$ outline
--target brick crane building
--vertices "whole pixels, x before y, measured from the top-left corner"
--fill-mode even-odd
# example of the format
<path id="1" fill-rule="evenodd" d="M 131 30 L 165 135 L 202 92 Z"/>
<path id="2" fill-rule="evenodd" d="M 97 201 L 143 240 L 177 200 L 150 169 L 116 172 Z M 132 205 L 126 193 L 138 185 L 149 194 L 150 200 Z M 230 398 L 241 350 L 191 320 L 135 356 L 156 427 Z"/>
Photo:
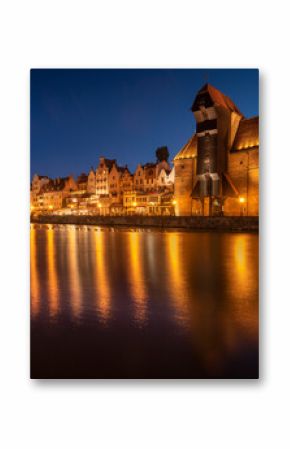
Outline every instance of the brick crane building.
<path id="1" fill-rule="evenodd" d="M 209 84 L 205 84 L 198 92 L 191 109 L 196 120 L 196 132 L 174 158 L 175 180 L 174 192 L 176 203 L 176 215 L 247 215 L 258 216 L 259 210 L 259 117 L 245 118 L 231 99 Z"/>

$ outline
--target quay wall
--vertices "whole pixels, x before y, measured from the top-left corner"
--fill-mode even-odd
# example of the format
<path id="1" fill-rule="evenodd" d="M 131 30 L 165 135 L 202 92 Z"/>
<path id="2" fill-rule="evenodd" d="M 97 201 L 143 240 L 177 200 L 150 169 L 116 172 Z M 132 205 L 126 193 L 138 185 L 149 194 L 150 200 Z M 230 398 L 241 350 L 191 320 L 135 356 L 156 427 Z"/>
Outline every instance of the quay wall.
<path id="1" fill-rule="evenodd" d="M 230 216 L 216 217 L 194 216 L 85 216 L 67 215 L 63 216 L 51 215 L 31 215 L 31 223 L 46 224 L 65 224 L 90 225 L 116 227 L 144 227 L 173 228 L 181 228 L 191 230 L 201 230 L 234 231 L 249 231 L 258 232 L 259 226 L 259 217 L 253 216 Z"/>

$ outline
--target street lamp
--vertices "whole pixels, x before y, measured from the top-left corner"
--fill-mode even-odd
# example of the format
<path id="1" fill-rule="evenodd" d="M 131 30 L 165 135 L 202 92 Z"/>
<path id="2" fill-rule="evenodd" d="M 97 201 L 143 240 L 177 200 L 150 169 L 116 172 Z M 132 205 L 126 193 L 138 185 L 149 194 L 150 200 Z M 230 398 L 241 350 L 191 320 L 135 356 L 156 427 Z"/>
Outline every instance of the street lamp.
<path id="1" fill-rule="evenodd" d="M 243 216 L 244 215 L 245 207 L 244 209 L 244 204 L 246 201 L 247 200 L 243 197 L 239 197 L 240 209 L 240 216 Z"/>
<path id="2" fill-rule="evenodd" d="M 172 201 L 173 209 L 173 213 L 175 216 L 175 206 L 177 205 L 177 201 L 175 199 Z"/>

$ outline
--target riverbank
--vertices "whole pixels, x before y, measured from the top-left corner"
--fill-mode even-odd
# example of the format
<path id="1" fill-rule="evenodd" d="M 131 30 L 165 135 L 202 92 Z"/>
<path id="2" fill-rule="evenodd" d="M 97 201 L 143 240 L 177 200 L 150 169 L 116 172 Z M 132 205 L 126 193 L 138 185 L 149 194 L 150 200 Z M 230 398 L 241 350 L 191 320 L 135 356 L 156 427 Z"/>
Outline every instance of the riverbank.
<path id="1" fill-rule="evenodd" d="M 259 228 L 259 217 L 241 217 L 237 216 L 227 217 L 218 217 L 188 216 L 181 217 L 173 216 L 84 216 L 68 215 L 64 216 L 52 215 L 39 215 L 37 216 L 31 216 L 31 223 L 46 224 L 65 224 L 88 225 L 119 227 L 144 227 L 173 228 L 179 228 L 191 230 L 240 231 L 247 231 L 258 232 Z"/>

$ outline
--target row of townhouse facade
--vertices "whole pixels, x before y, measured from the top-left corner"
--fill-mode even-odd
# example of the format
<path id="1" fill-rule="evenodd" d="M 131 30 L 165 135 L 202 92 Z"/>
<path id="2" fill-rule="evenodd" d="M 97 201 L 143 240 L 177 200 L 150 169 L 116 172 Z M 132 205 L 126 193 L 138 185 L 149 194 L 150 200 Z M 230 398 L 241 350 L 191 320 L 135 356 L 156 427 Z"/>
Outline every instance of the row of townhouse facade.
<path id="1" fill-rule="evenodd" d="M 216 215 L 224 215 L 233 216 L 238 215 L 259 216 L 259 116 L 246 118 L 229 97 L 208 83 L 198 91 L 191 108 L 196 122 L 196 129 L 187 142 L 174 157 L 172 169 L 166 160 L 137 166 L 135 172 L 131 173 L 127 166 L 123 167 L 118 165 L 116 160 L 101 157 L 97 169 L 91 169 L 89 173 L 80 175 L 76 181 L 72 177 L 51 179 L 46 176 L 34 176 L 31 188 L 31 206 L 33 210 L 78 213 L 95 213 L 105 215 L 140 214 L 149 215 L 176 215 L 180 216 L 199 215 L 207 216 Z"/>
<path id="2" fill-rule="evenodd" d="M 88 174 L 82 173 L 75 181 L 72 175 L 64 178 L 51 179 L 47 176 L 34 175 L 31 185 L 31 209 L 33 213 L 41 212 L 61 214 L 87 214 L 110 215 L 131 215 L 135 214 L 150 215 L 174 215 L 174 170 L 166 160 L 153 163 L 139 164 L 133 174 L 127 166 L 119 166 L 116 160 L 100 157 L 98 166 L 95 171 L 92 167 Z"/>

